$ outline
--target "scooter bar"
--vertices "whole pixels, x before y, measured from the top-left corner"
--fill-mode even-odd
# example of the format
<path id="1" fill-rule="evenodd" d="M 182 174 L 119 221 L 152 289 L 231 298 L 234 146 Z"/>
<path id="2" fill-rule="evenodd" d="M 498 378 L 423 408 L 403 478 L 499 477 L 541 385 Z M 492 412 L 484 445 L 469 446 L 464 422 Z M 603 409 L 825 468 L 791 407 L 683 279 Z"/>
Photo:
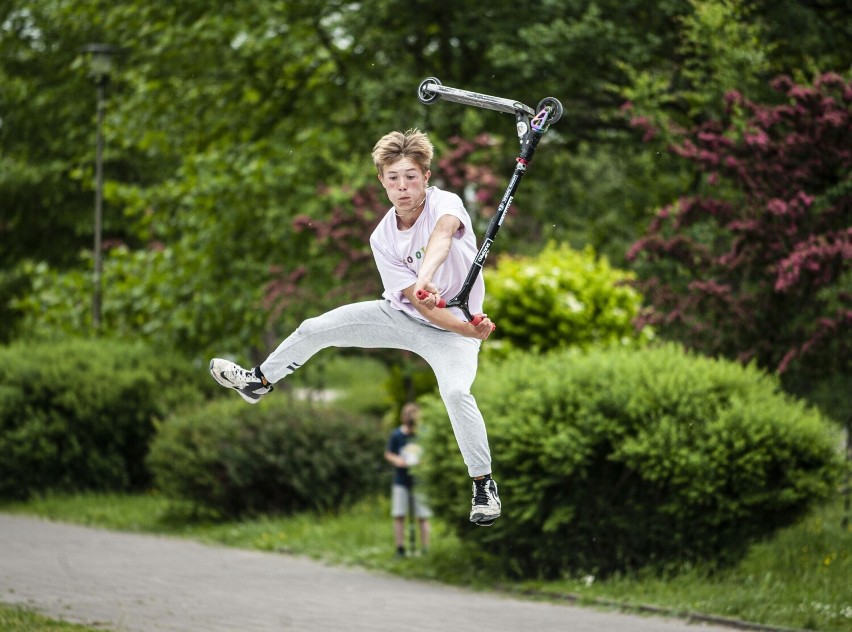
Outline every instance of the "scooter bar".
<path id="1" fill-rule="evenodd" d="M 421 82 L 418 88 L 418 99 L 424 104 L 432 104 L 440 98 L 459 103 L 514 114 L 521 149 L 512 177 L 494 216 L 492 217 L 479 250 L 457 295 L 448 301 L 441 300 L 437 307 L 458 307 L 469 321 L 475 325 L 482 321 L 482 315 L 471 315 L 468 303 L 469 295 L 475 282 L 481 271 L 492 244 L 508 212 L 521 179 L 527 170 L 539 141 L 553 123 L 557 122 L 563 114 L 562 102 L 551 96 L 541 100 L 535 110 L 519 102 L 483 94 L 443 86 L 437 78 L 429 77 Z M 417 299 L 424 300 L 429 294 L 422 290 L 417 293 Z"/>
<path id="2" fill-rule="evenodd" d="M 430 77 L 423 80 L 418 89 L 418 99 L 425 104 L 430 104 L 441 98 L 450 101 L 512 114 L 519 112 L 533 117 L 537 113 L 530 107 L 520 102 L 503 98 L 445 86 L 435 77 Z"/>

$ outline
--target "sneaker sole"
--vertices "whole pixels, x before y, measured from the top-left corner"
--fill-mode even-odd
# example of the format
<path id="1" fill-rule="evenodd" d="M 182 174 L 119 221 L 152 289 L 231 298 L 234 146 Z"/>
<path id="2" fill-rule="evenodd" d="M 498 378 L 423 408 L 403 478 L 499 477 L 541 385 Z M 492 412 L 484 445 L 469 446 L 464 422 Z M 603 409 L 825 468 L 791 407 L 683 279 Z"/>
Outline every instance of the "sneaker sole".
<path id="1" fill-rule="evenodd" d="M 470 516 L 470 520 L 471 522 L 480 526 L 491 526 L 501 514 L 493 515 L 488 515 L 477 513 Z"/>
<path id="2" fill-rule="evenodd" d="M 253 405 L 258 403 L 260 399 L 260 396 L 254 398 L 245 394 L 238 389 L 234 388 L 239 395 L 248 403 Z"/>
<path id="3" fill-rule="evenodd" d="M 221 386 L 234 390 L 249 404 L 256 404 L 259 402 L 260 396 L 254 397 L 245 394 L 240 389 L 229 382 L 215 372 L 213 368 L 213 361 L 211 360 L 209 367 L 209 371 L 214 380 Z"/>

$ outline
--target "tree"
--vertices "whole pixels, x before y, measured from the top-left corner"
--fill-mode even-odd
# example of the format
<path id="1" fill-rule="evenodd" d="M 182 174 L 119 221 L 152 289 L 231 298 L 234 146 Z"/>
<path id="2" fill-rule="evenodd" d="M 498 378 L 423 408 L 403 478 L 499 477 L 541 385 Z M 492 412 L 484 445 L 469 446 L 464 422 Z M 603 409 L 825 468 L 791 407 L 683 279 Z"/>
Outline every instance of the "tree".
<path id="1" fill-rule="evenodd" d="M 627 208 L 620 218 L 604 212 L 587 220 L 593 225 L 598 224 L 610 234 L 623 235 L 628 243 L 640 235 L 650 216 L 641 212 L 667 204 L 684 190 L 694 190 L 700 175 L 688 162 L 674 160 L 667 148 L 681 139 L 684 133 L 710 119 L 718 119 L 725 114 L 725 94 L 734 90 L 754 102 L 772 102 L 776 97 L 769 84 L 773 77 L 785 74 L 809 82 L 820 73 L 816 70 L 847 72 L 852 62 L 849 47 L 839 43 L 849 38 L 850 22 L 839 18 L 843 3 L 830 0 L 814 3 L 729 0 L 688 0 L 679 12 L 671 17 L 672 38 L 663 55 L 641 64 L 634 58 L 619 60 L 625 76 L 612 87 L 623 98 L 621 110 L 632 123 L 643 131 L 644 151 L 626 141 L 623 154 L 637 156 L 627 163 L 635 169 L 644 165 L 638 186 L 621 186 L 625 193 L 620 203 Z"/>
<path id="2" fill-rule="evenodd" d="M 698 192 L 662 209 L 628 255 L 639 264 L 640 285 L 652 307 L 638 322 L 656 326 L 660 332 L 704 352 L 752 362 L 783 375 L 788 388 L 818 400 L 838 419 L 850 414 L 842 385 L 852 377 L 852 201 L 852 84 L 835 74 L 825 74 L 810 87 L 798 85 L 785 76 L 773 81 L 773 87 L 786 97 L 780 105 L 761 105 L 735 92 L 728 94 L 726 115 L 694 127 L 672 150 L 695 165 L 704 176 Z"/>
<path id="3" fill-rule="evenodd" d="M 9 304 L 10 298 L 25 296 L 31 289 L 29 276 L 17 265 L 25 260 L 42 261 L 63 269 L 77 264 L 80 250 L 91 246 L 93 239 L 93 194 L 80 184 L 81 167 L 94 152 L 95 89 L 83 71 L 69 63 L 79 56 L 79 48 L 85 41 L 77 29 L 54 18 L 66 10 L 55 3 L 32 3 L 0 1 L 0 126 L 0 317 L 5 325 L 0 330 L 0 343 L 7 342 L 15 335 L 18 313 Z"/>
<path id="4" fill-rule="evenodd" d="M 334 191 L 358 191 L 374 180 L 367 157 L 375 139 L 390 129 L 421 127 L 439 140 L 488 134 L 498 141 L 489 161 L 496 173 L 510 175 L 517 147 L 511 115 L 444 103 L 423 107 L 413 95 L 419 80 L 433 74 L 449 85 L 528 101 L 551 95 L 562 99 L 567 113 L 544 139 L 531 182 L 518 192 L 516 214 L 500 236 L 506 250 L 533 253 L 548 239 L 591 245 L 618 265 L 652 209 L 660 206 L 689 179 L 664 156 L 639 143 L 618 111 L 633 69 L 677 76 L 683 20 L 695 11 L 688 0 L 542 2 L 530 13 L 508 0 L 480 4 L 397 0 L 364 1 L 246 0 L 235 3 L 78 0 L 0 0 L 0 225 L 0 338 L 30 332 L 15 325 L 19 313 L 9 302 L 64 305 L 56 296 L 65 287 L 79 312 L 77 334 L 90 332 L 84 310 L 91 259 L 95 97 L 80 48 L 93 40 L 119 44 L 126 50 L 110 85 L 106 117 L 105 274 L 115 267 L 119 285 L 106 287 L 104 319 L 122 326 L 121 332 L 171 340 L 196 355 L 212 347 L 235 354 L 260 351 L 288 325 L 269 318 L 262 289 L 289 270 L 311 235 L 293 228 L 297 215 L 322 223 L 347 210 Z M 770 61 L 807 69 L 806 59 L 848 61 L 844 46 L 834 46 L 829 14 L 804 5 L 796 9 L 805 33 L 776 19 L 779 12 L 763 2 L 741 21 L 766 20 L 771 39 L 797 40 Z M 299 304 L 319 308 L 332 287 L 324 274 Z M 322 259 L 330 250 L 313 247 L 312 255 Z M 37 284 L 41 297 L 28 297 Z"/>

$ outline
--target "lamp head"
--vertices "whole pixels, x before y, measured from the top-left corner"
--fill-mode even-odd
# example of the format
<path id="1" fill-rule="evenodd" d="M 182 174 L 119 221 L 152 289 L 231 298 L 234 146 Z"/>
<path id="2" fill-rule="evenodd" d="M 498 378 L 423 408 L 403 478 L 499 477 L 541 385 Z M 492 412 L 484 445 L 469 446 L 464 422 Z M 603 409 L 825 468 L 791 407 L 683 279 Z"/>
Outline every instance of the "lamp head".
<path id="1" fill-rule="evenodd" d="M 107 83 L 109 81 L 114 65 L 114 56 L 121 52 L 120 48 L 111 45 L 99 43 L 94 43 L 86 45 L 82 48 L 82 52 L 86 53 L 89 57 L 90 69 L 90 74 L 99 85 Z"/>

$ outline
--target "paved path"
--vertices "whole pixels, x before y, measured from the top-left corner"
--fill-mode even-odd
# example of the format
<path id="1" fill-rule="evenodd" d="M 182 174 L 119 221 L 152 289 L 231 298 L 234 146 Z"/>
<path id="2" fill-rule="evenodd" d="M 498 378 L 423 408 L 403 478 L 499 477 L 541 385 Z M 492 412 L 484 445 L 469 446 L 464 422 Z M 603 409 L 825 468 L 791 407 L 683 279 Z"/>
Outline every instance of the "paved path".
<path id="1" fill-rule="evenodd" d="M 530 601 L 416 581 L 356 569 L 332 567 L 305 558 L 206 545 L 183 539 L 122 533 L 0 514 L 0 602 L 24 605 L 57 618 L 108 628 L 117 632 L 228 632 L 454 632 L 458 631 L 509 632 L 731 632 L 728 628 L 690 624 L 684 621 L 601 611 L 573 606 Z"/>

